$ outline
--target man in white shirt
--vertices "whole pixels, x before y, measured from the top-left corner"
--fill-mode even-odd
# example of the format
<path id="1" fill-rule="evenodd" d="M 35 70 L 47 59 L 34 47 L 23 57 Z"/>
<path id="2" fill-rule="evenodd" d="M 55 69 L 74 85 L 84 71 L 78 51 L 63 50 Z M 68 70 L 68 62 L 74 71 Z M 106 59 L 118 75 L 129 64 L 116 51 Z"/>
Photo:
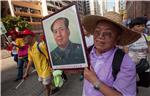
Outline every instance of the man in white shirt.
<path id="1" fill-rule="evenodd" d="M 86 31 L 84 27 L 83 28 L 84 34 L 85 36 L 86 46 L 89 47 L 93 45 L 94 43 L 93 39 L 93 35 Z"/>

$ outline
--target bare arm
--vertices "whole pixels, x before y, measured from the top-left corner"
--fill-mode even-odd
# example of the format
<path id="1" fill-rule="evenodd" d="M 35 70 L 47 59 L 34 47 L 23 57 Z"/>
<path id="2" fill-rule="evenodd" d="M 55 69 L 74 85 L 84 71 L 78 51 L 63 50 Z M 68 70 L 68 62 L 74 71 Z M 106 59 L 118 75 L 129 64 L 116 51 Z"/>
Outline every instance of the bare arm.
<path id="1" fill-rule="evenodd" d="M 30 68 L 33 63 L 30 61 L 29 63 L 28 61 L 27 67 L 25 73 L 23 77 L 24 79 L 27 78 Z"/>
<path id="2" fill-rule="evenodd" d="M 19 46 L 13 43 L 12 44 L 12 45 L 19 48 L 23 48 L 23 46 Z"/>

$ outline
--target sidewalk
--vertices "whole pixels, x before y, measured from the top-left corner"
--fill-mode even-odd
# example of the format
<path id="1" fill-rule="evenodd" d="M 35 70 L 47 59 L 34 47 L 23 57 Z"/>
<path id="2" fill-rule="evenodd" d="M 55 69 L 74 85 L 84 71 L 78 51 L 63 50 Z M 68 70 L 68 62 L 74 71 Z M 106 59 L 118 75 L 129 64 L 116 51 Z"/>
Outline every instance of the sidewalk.
<path id="1" fill-rule="evenodd" d="M 4 59 L 10 57 L 11 55 L 9 51 L 2 49 L 4 50 L 0 50 L 0 59 Z"/>
<path id="2" fill-rule="evenodd" d="M 1 96 L 45 96 L 43 90 L 44 89 L 42 85 L 37 81 L 38 77 L 36 73 L 37 72 L 32 73 L 23 83 L 17 90 L 16 87 L 21 81 L 17 82 L 14 82 L 14 81 L 16 77 L 16 71 L 17 71 L 16 67 L 16 63 L 14 62 L 12 57 L 8 57 L 10 58 L 7 58 L 0 60 L 2 64 L 1 71 L 2 72 L 1 77 Z M 60 90 L 60 91 L 53 95 L 51 96 L 82 96 L 82 84 L 84 83 L 79 81 L 80 74 L 69 74 L 68 76 L 68 80 Z"/>

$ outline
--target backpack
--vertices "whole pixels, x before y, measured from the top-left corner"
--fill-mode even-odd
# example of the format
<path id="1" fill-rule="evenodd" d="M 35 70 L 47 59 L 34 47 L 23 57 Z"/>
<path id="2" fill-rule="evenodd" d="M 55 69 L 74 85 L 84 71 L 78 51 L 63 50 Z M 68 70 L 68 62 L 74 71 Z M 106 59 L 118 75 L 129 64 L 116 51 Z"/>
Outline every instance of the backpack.
<path id="1" fill-rule="evenodd" d="M 114 78 L 114 82 L 116 79 L 117 75 L 120 70 L 120 69 L 124 55 L 125 55 L 125 52 L 123 50 L 119 49 L 117 49 L 114 55 L 113 61 L 112 64 L 112 74 Z M 89 47 L 88 49 L 88 53 L 89 55 L 91 51 L 94 45 L 93 45 Z"/>
<path id="2" fill-rule="evenodd" d="M 51 66 L 50 63 L 50 62 L 46 57 L 46 56 L 42 51 L 39 45 L 40 43 L 39 41 L 37 44 L 37 48 L 40 53 L 45 56 L 45 57 L 47 61 L 49 66 Z"/>

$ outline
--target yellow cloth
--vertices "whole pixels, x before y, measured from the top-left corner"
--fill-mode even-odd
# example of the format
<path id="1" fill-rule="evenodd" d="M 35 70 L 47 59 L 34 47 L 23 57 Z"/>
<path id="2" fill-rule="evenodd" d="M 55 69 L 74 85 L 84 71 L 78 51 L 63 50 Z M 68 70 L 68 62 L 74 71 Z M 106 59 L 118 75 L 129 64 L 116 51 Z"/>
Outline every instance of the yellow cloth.
<path id="1" fill-rule="evenodd" d="M 29 62 L 33 62 L 34 64 L 39 77 L 45 78 L 51 75 L 51 71 L 52 71 L 49 67 L 47 60 L 48 59 L 48 55 L 46 47 L 46 44 L 44 43 L 40 43 L 39 46 L 41 50 L 46 56 L 46 57 L 42 54 L 40 53 L 37 47 L 37 44 L 39 43 L 35 42 L 33 46 L 28 48 L 28 58 Z"/>
<path id="2" fill-rule="evenodd" d="M 17 38 L 15 41 L 16 45 L 21 47 L 25 45 L 23 38 Z M 19 49 L 20 48 L 17 48 L 17 52 Z"/>

